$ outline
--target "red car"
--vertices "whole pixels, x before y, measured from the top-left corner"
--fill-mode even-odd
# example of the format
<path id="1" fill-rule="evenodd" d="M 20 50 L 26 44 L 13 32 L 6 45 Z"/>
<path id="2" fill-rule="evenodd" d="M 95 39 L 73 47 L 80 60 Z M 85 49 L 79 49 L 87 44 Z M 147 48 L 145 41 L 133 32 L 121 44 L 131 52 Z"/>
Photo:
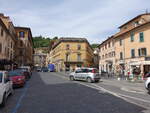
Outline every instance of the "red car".
<path id="1" fill-rule="evenodd" d="M 10 71 L 8 74 L 11 81 L 12 79 L 13 85 L 13 87 L 23 87 L 24 86 L 26 81 L 25 77 L 21 72 L 15 71 Z"/>

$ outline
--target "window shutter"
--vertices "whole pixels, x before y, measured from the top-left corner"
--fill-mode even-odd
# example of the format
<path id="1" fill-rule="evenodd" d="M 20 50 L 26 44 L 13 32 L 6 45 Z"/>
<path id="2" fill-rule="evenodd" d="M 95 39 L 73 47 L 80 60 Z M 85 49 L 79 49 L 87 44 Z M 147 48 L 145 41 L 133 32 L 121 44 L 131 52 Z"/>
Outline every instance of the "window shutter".
<path id="1" fill-rule="evenodd" d="M 144 35 L 142 31 L 140 34 L 140 42 L 144 42 Z"/>
<path id="2" fill-rule="evenodd" d="M 141 53 L 139 48 L 138 51 L 138 55 L 141 56 Z"/>

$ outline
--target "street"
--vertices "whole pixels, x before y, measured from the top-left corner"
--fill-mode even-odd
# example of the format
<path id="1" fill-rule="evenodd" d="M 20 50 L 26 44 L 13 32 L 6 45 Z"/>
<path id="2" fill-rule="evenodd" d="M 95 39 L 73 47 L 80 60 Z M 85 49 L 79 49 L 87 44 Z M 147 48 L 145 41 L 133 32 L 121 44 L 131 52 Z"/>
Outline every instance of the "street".
<path id="1" fill-rule="evenodd" d="M 0 113 L 149 113 L 150 111 L 148 108 L 150 108 L 150 100 L 150 96 L 146 93 L 137 93 L 119 89 L 118 87 L 114 85 L 109 84 L 111 85 L 106 84 L 107 82 L 108 81 L 103 81 L 99 83 L 88 83 L 80 81 L 69 81 L 67 77 L 67 76 L 64 75 L 59 73 L 48 73 L 34 72 L 32 77 L 30 81 L 29 80 L 24 88 L 19 88 L 15 89 L 14 94 L 8 98 L 8 100 L 5 108 L 0 108 Z"/>

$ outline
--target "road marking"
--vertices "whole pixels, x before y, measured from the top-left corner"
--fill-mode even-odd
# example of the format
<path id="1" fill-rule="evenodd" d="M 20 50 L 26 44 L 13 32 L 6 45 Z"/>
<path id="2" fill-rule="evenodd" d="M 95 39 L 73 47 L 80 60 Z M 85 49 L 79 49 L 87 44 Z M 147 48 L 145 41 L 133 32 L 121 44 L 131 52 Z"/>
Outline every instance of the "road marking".
<path id="1" fill-rule="evenodd" d="M 118 93 L 117 93 L 107 90 L 100 86 L 93 84 L 95 87 L 99 87 L 100 89 L 105 91 L 111 94 L 116 95 L 117 95 L 129 98 L 137 100 L 148 103 L 150 103 L 150 101 L 149 101 L 142 99 L 131 96 L 126 95 Z"/>
<path id="2" fill-rule="evenodd" d="M 124 88 L 126 87 L 121 87 L 120 89 L 127 92 L 137 93 L 142 94 L 147 94 L 143 91 L 137 91 L 132 89 Z"/>
<path id="3" fill-rule="evenodd" d="M 122 94 L 113 92 L 102 87 L 95 84 L 91 84 L 93 83 L 89 84 L 91 85 L 83 83 L 76 81 L 72 81 L 74 82 L 88 87 L 103 91 L 104 92 L 106 92 L 115 96 L 123 99 L 131 103 L 135 103 L 133 104 L 139 105 L 138 103 L 133 102 L 126 98 L 128 98 L 136 100 L 147 103 L 150 103 L 150 101 L 138 98 L 135 97 Z M 56 75 L 62 78 L 66 79 L 68 77 L 64 77 L 64 75 L 62 76 Z M 140 106 L 141 106 L 142 105 L 140 105 Z"/>
<path id="4" fill-rule="evenodd" d="M 17 113 L 18 110 L 21 105 L 21 103 L 23 99 L 27 92 L 27 90 L 29 86 L 30 85 L 26 84 L 22 94 L 17 102 L 16 106 L 15 107 L 12 111 L 11 113 Z"/>

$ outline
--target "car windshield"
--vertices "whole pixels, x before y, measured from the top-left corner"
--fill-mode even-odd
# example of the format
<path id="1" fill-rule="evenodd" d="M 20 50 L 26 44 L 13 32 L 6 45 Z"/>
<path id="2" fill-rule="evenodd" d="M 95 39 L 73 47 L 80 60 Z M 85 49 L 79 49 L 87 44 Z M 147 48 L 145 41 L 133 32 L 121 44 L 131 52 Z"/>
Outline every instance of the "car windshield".
<path id="1" fill-rule="evenodd" d="M 47 70 L 48 68 L 47 67 L 43 67 L 42 69 Z"/>
<path id="2" fill-rule="evenodd" d="M 98 69 L 89 69 L 88 73 L 89 72 L 92 72 L 94 70 L 95 73 L 99 73 Z"/>
<path id="3" fill-rule="evenodd" d="M 0 73 L 0 84 L 2 81 L 3 74 L 1 73 Z"/>
<path id="4" fill-rule="evenodd" d="M 19 70 L 24 71 L 28 71 L 28 69 L 26 68 L 19 68 Z"/>
<path id="5" fill-rule="evenodd" d="M 7 74 L 10 76 L 20 76 L 21 74 L 21 72 L 11 71 Z"/>

